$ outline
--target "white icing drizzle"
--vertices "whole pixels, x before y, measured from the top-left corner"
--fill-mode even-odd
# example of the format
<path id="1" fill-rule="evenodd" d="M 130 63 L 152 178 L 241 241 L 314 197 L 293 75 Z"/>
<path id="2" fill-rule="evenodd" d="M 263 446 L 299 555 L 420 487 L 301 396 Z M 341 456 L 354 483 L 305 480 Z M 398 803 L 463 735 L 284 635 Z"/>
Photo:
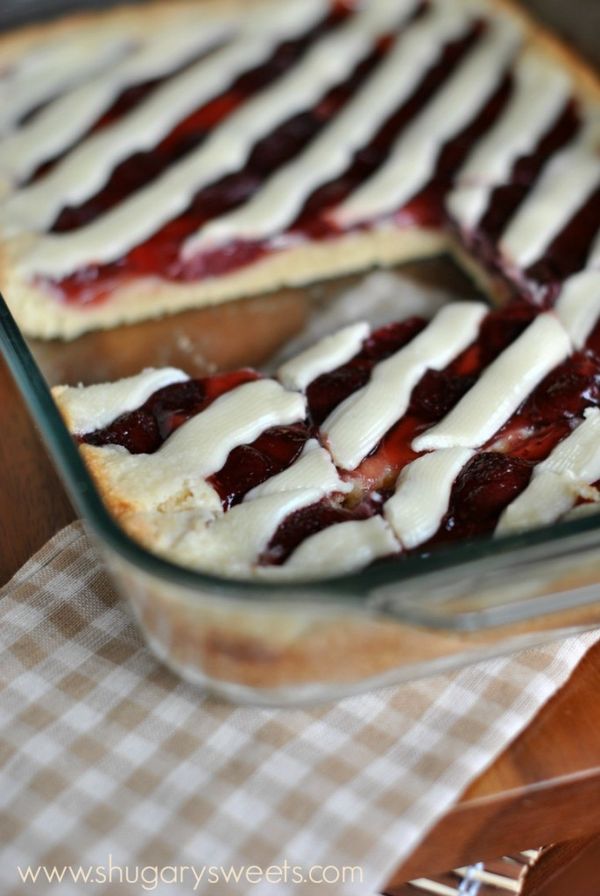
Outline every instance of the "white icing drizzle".
<path id="1" fill-rule="evenodd" d="M 0 142 L 0 174 L 12 181 L 25 179 L 43 162 L 61 153 L 85 133 L 125 88 L 168 73 L 194 55 L 213 46 L 231 32 L 232 24 L 224 22 L 206 23 L 203 28 L 191 27 L 189 21 L 164 29 L 98 78 L 82 85 L 53 101 L 28 123 Z M 110 140 L 105 134 L 91 138 L 92 148 L 97 151 L 94 157 L 97 168 L 110 171 L 118 159 L 113 158 L 115 150 L 106 157 L 106 149 L 110 146 L 121 149 L 128 155 L 137 147 L 126 142 L 119 143 L 118 127 L 109 128 Z M 71 182 L 78 184 L 82 169 L 80 148 L 73 163 L 73 154 L 66 165 Z M 45 216 L 29 223 L 41 226 L 51 223 L 57 210 L 54 203 L 45 212 Z M 68 204 L 73 200 L 67 189 L 61 196 L 62 204 Z M 39 198 L 47 198 L 51 193 L 47 182 Z M 149 146 L 155 145 L 161 135 L 155 131 Z M 24 205 L 29 191 L 23 191 L 21 201 Z M 47 179 L 52 183 L 60 182 L 60 177 Z M 175 124 L 179 117 L 170 119 Z"/>
<path id="2" fill-rule="evenodd" d="M 568 100 L 572 87 L 571 79 L 554 62 L 530 51 L 517 61 L 514 71 L 514 90 L 507 107 L 499 119 L 476 145 L 457 177 L 457 186 L 448 196 L 446 204 L 455 219 L 466 229 L 475 228 L 487 208 L 493 188 L 507 181 L 518 158 L 530 154 L 557 119 Z"/>
<path id="3" fill-rule="evenodd" d="M 593 498 L 599 493 L 586 487 L 570 477 L 547 472 L 535 477 L 525 491 L 505 510 L 495 531 L 496 536 L 506 535 L 550 524 L 557 521 L 571 510 L 580 497 Z"/>
<path id="4" fill-rule="evenodd" d="M 155 454 L 131 455 L 121 448 L 103 447 L 101 451 L 104 465 L 122 492 L 128 496 L 138 509 L 179 509 L 187 507 L 190 499 L 216 512 L 221 501 L 214 501 L 216 493 L 205 480 L 223 466 L 231 450 L 240 445 L 252 443 L 262 432 L 273 426 L 290 424 L 303 419 L 305 415 L 305 400 L 300 394 L 284 390 L 282 386 L 272 380 L 265 379 L 246 383 L 219 397 L 207 409 L 193 417 L 174 432 Z"/>
<path id="5" fill-rule="evenodd" d="M 571 348 L 569 337 L 554 314 L 543 314 L 536 318 L 533 322 L 483 373 L 475 384 L 443 420 L 414 440 L 412 449 L 419 452 L 460 446 L 471 448 L 480 447 L 502 427 L 545 376 L 569 355 Z"/>
<path id="6" fill-rule="evenodd" d="M 297 3 L 287 7 L 260 6 L 244 24 L 241 36 L 159 87 L 143 102 L 120 120 L 91 136 L 64 157 L 47 176 L 14 196 L 1 213 L 8 229 L 29 228 L 42 229 L 50 225 L 62 207 L 80 202 L 96 193 L 107 180 L 115 166 L 136 152 L 152 149 L 179 122 L 211 99 L 217 97 L 234 81 L 235 77 L 268 59 L 277 43 L 305 32 L 323 16 L 325 8 L 323 0 L 312 0 L 303 6 Z M 206 41 L 214 41 L 222 30 L 230 28 L 230 24 L 223 22 L 200 31 Z"/>
<path id="7" fill-rule="evenodd" d="M 585 413 L 585 420 L 568 438 L 559 443 L 547 459 L 536 467 L 536 473 L 552 472 L 561 475 L 569 475 L 588 484 L 600 480 L 600 408 L 589 408 Z"/>
<path id="8" fill-rule="evenodd" d="M 586 270 L 567 279 L 555 307 L 556 314 L 567 331 L 576 348 L 580 349 L 584 347 L 587 341 L 600 317 L 600 270 Z"/>
<path id="9" fill-rule="evenodd" d="M 386 433 L 405 413 L 413 389 L 429 367 L 440 371 L 476 339 L 480 323 L 488 310 L 484 304 L 472 302 L 455 302 L 443 308 L 429 325 L 406 346 L 391 357 L 376 366 L 367 385 L 350 396 L 333 411 L 322 426 L 323 437 L 337 465 L 343 469 L 354 470 Z"/>
<path id="10" fill-rule="evenodd" d="M 196 564 L 219 572 L 246 573 L 257 564 L 261 554 L 265 551 L 281 523 L 291 514 L 318 501 L 321 493 L 318 489 L 303 489 L 264 496 L 255 500 L 237 505 L 197 532 L 187 535 L 181 547 L 188 554 L 196 558 Z"/>
<path id="11" fill-rule="evenodd" d="M 527 268 L 543 256 L 545 251 L 600 183 L 600 116 L 596 115 L 588 123 L 578 138 L 565 149 L 550 160 L 537 183 L 508 225 L 500 241 L 500 249 L 510 265 L 522 270 Z"/>
<path id="12" fill-rule="evenodd" d="M 569 335 L 576 348 L 583 348 L 596 325 L 600 317 L 600 237 L 597 237 L 591 249 L 586 269 L 572 276 L 566 280 L 555 306 L 555 311 Z"/>
<path id="13" fill-rule="evenodd" d="M 336 210 L 335 217 L 340 224 L 348 226 L 367 219 L 380 217 L 401 207 L 427 184 L 433 173 L 440 149 L 472 121 L 498 87 L 501 79 L 517 49 L 522 33 L 512 21 L 500 18 L 490 23 L 488 32 L 438 91 L 424 109 L 400 136 L 387 161 Z"/>
<path id="14" fill-rule="evenodd" d="M 58 39 L 46 45 L 34 47 L 0 82 L 0 135 L 15 126 L 22 118 L 70 87 L 96 75 L 121 59 L 138 41 L 132 29 L 116 26 L 105 25 L 98 27 L 83 27 L 69 38 Z"/>
<path id="15" fill-rule="evenodd" d="M 243 500 L 247 501 L 287 491 L 295 491 L 305 489 L 317 489 L 321 498 L 326 494 L 339 493 L 349 493 L 352 489 L 352 485 L 341 480 L 328 452 L 323 449 L 316 440 L 309 440 L 306 445 L 300 457 L 289 467 L 248 492 Z"/>
<path id="16" fill-rule="evenodd" d="M 264 238 L 284 229 L 294 220 L 310 193 L 324 183 L 335 178 L 347 168 L 355 152 L 369 141 L 388 117 L 408 99 L 427 72 L 438 59 L 443 46 L 467 31 L 469 19 L 465 10 L 446 0 L 444 4 L 436 6 L 431 14 L 416 23 L 397 39 L 395 46 L 349 103 L 299 157 L 275 173 L 250 201 L 234 211 L 211 221 L 184 244 L 183 257 L 190 257 L 208 246 L 234 238 L 243 239 Z"/>
<path id="17" fill-rule="evenodd" d="M 276 577 L 293 571 L 297 574 L 322 577 L 350 572 L 363 568 L 378 559 L 399 552 L 400 546 L 396 540 L 392 531 L 381 517 L 376 516 L 366 520 L 342 522 L 329 527 L 305 539 L 292 554 L 282 567 L 261 569 L 261 573 Z"/>
<path id="18" fill-rule="evenodd" d="M 54 391 L 60 398 L 61 405 L 68 420 L 68 424 L 72 433 L 82 435 L 105 428 L 123 414 L 133 411 L 141 407 L 153 393 L 166 386 L 189 379 L 187 374 L 175 368 L 162 368 L 160 369 L 147 369 L 137 375 L 121 379 L 116 382 L 74 387 L 59 387 Z"/>
<path id="19" fill-rule="evenodd" d="M 436 533 L 448 508 L 453 485 L 461 470 L 474 455 L 474 450 L 463 448 L 451 448 L 430 453 L 419 458 L 404 468 L 397 482 L 395 494 L 385 503 L 384 514 L 405 549 L 412 549 L 425 542 Z"/>
<path id="20" fill-rule="evenodd" d="M 305 398 L 299 394 L 287 391 L 273 380 L 265 379 L 243 384 L 219 397 L 207 409 L 193 417 L 173 434 L 153 457 L 168 455 L 182 467 L 187 466 L 203 475 L 211 475 L 223 466 L 231 450 L 241 444 L 250 444 L 264 431 L 274 426 L 291 424 L 305 418 Z"/>
<path id="21" fill-rule="evenodd" d="M 589 487 L 600 479 L 600 409 L 594 408 L 586 410 L 584 422 L 566 439 L 560 443 L 546 460 L 535 468 L 530 486 L 504 511 L 495 534 L 501 535 L 554 522 L 569 511 L 580 497 L 593 500 L 598 500 L 598 491 Z"/>
<path id="22" fill-rule="evenodd" d="M 371 49 L 374 36 L 385 33 L 397 25 L 414 9 L 417 0 L 373 0 L 370 4 L 337 29 L 317 42 L 294 68 L 245 104 L 212 133 L 200 147 L 169 168 L 162 176 L 95 221 L 71 233 L 41 237 L 20 265 L 23 273 L 61 277 L 90 262 L 103 263 L 117 258 L 142 241 L 184 210 L 195 193 L 204 186 L 242 167 L 256 141 L 271 131 L 284 120 L 314 105 L 329 88 L 343 80 Z"/>
<path id="23" fill-rule="evenodd" d="M 278 378 L 287 389 L 304 390 L 314 380 L 324 374 L 332 371 L 351 360 L 360 350 L 364 341 L 370 333 L 370 326 L 365 322 L 360 322 L 344 328 L 333 334 L 326 336 L 311 347 L 282 365 L 277 372 Z"/>

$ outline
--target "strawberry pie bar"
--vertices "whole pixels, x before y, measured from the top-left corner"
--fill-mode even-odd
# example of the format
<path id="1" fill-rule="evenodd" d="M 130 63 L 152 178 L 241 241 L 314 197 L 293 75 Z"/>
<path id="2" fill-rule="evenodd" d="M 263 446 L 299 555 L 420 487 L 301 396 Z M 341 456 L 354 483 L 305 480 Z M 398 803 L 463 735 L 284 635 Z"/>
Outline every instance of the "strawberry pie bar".
<path id="1" fill-rule="evenodd" d="M 507 0 L 237 0 L 197 2 L 174 0 L 78 17 L 6 34 L 0 40 L 0 285 L 22 329 L 31 336 L 72 338 L 80 333 L 354 271 L 450 251 L 495 299 L 524 299 L 542 310 L 561 304 L 575 320 L 600 297 L 600 93 L 596 77 L 584 63 Z M 364 522 L 382 549 L 394 542 L 389 523 Z"/>

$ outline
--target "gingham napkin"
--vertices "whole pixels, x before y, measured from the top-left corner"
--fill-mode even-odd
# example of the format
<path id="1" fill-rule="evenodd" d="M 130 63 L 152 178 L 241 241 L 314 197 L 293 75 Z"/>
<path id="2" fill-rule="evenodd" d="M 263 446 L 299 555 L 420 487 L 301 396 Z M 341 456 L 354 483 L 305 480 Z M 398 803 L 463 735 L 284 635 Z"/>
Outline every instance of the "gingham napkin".
<path id="1" fill-rule="evenodd" d="M 312 893 L 371 894 L 379 890 L 397 866 L 465 788 L 525 726 L 564 681 L 598 636 L 592 634 L 417 683 L 374 693 L 314 709 L 274 710 L 231 707 L 204 696 L 163 668 L 144 646 L 123 602 L 116 597 L 95 551 L 79 523 L 58 534 L 0 593 L 1 695 L 0 800 L 2 811 L 0 890 L 3 894 L 159 893 L 258 894 Z"/>

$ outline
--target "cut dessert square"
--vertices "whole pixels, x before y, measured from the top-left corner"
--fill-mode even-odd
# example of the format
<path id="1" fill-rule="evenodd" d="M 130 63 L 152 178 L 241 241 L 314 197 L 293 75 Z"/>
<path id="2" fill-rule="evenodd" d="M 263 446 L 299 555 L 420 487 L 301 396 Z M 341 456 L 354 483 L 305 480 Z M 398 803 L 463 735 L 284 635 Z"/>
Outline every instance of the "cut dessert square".
<path id="1" fill-rule="evenodd" d="M 15 32 L 2 38 L 0 137 L 0 284 L 22 328 L 30 335 L 72 337 L 78 333 L 383 264 L 450 251 L 496 296 L 522 296 L 546 308 L 558 302 L 571 318 L 600 295 L 600 110 L 598 81 L 585 65 L 506 0 L 232 0 L 198 3 L 177 0 L 100 14 Z"/>
<path id="2" fill-rule="evenodd" d="M 453 302 L 443 307 L 431 321 L 415 317 L 371 331 L 366 323 L 354 323 L 324 338 L 281 366 L 274 378 L 247 369 L 194 380 L 178 369 L 147 370 L 129 379 L 86 387 L 57 387 L 53 393 L 107 504 L 126 530 L 149 548 L 183 565 L 230 577 L 283 580 L 310 579 L 352 572 L 380 559 L 428 552 L 445 543 L 536 528 L 600 502 L 600 327 L 595 313 L 572 329 L 553 311 L 541 313 L 525 302 L 517 301 L 493 312 L 480 302 Z"/>

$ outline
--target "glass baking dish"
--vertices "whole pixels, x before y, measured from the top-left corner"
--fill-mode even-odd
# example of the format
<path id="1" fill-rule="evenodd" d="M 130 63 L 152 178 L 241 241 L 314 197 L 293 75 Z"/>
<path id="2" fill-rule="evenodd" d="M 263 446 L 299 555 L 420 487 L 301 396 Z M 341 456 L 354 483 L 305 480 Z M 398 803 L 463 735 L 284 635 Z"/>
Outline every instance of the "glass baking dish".
<path id="1" fill-rule="evenodd" d="M 128 601 L 149 644 L 160 658 L 185 678 L 227 699 L 276 705 L 337 698 L 371 688 L 411 679 L 600 625 L 600 515 L 586 517 L 522 535 L 468 543 L 423 556 L 378 564 L 360 573 L 316 583 L 282 586 L 228 581 L 176 566 L 134 543 L 107 513 L 51 398 L 49 385 L 100 382 L 134 373 L 147 366 L 179 365 L 193 376 L 246 365 L 260 366 L 306 328 L 315 306 L 324 306 L 357 278 L 346 278 L 311 289 L 289 290 L 139 324 L 87 334 L 69 343 L 25 340 L 0 297 L 0 347 L 76 507 L 104 555 L 117 588 Z M 403 277 L 463 296 L 477 295 L 471 283 L 447 260 L 436 260 L 403 266 Z M 54 2 L 31 4 L 39 12 L 74 6 Z M 18 4 L 7 3 L 0 15 L 0 25 L 8 23 Z"/>

